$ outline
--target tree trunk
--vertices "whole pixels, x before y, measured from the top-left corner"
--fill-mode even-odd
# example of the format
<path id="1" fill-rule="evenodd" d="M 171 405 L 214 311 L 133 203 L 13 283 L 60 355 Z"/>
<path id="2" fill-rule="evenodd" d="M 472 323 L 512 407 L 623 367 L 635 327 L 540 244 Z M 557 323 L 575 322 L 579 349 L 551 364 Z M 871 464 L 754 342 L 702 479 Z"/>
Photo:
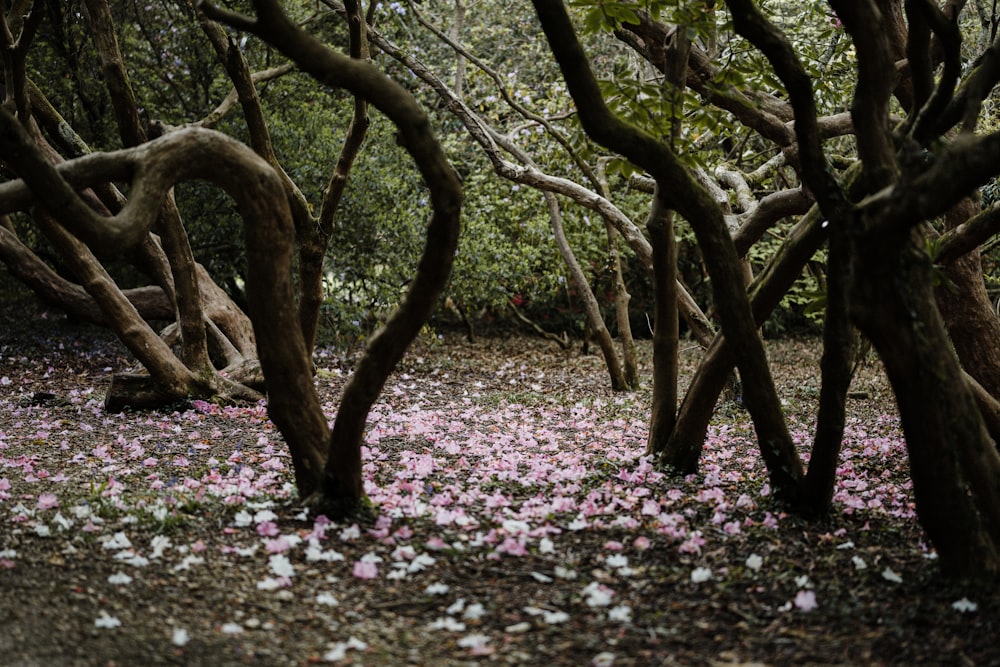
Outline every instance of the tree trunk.
<path id="1" fill-rule="evenodd" d="M 924 240 L 915 233 L 905 232 L 905 236 L 854 239 L 852 252 L 854 260 L 850 297 L 852 317 L 880 354 L 897 399 L 909 456 L 918 516 L 940 557 L 943 570 L 959 577 L 1000 573 L 1000 456 L 988 435 L 949 340 L 941 318 L 934 305 L 930 263 L 920 248 Z"/>
<path id="2" fill-rule="evenodd" d="M 829 247 L 827 293 L 821 366 L 822 379 L 819 408 L 811 456 L 799 499 L 799 510 L 808 514 L 819 515 L 828 513 L 833 498 L 837 466 L 842 443 L 846 416 L 846 399 L 853 373 L 856 339 L 849 315 L 848 305 L 849 256 L 845 229 L 837 228 L 831 231 Z"/>
<path id="3" fill-rule="evenodd" d="M 995 312 L 985 289 L 980 253 L 977 248 L 946 265 L 943 269 L 945 280 L 936 287 L 937 303 L 962 366 L 972 376 L 994 397 L 1000 399 L 1000 321 Z M 951 231 L 979 212 L 979 203 L 967 197 L 944 216 L 946 229 Z"/>
<path id="4" fill-rule="evenodd" d="M 696 472 L 702 447 L 715 406 L 735 365 L 732 348 L 724 332 L 718 335 L 705 353 L 682 401 L 674 428 L 660 458 L 661 464 L 682 474 Z M 779 302 L 789 287 L 801 273 L 802 269 L 820 246 L 826 235 L 818 207 L 813 207 L 793 228 L 775 256 L 751 286 L 751 305 L 756 323 L 759 327 Z"/>
<path id="5" fill-rule="evenodd" d="M 673 212 L 663 206 L 659 195 L 655 193 L 647 225 L 653 252 L 654 323 L 653 336 L 653 385 L 647 453 L 658 455 L 662 453 L 676 424 L 678 388 L 679 322 L 677 303 L 677 250 L 673 224 Z"/>
<path id="6" fill-rule="evenodd" d="M 571 279 L 576 287 L 582 301 L 587 324 L 601 348 L 610 379 L 612 389 L 616 391 L 624 391 L 630 388 L 615 346 L 601 314 L 599 304 L 591 289 L 586 277 L 575 256 L 563 230 L 562 217 L 558 201 L 553 194 L 544 191 L 543 195 L 549 210 L 550 223 L 558 250 L 567 266 Z"/>
<path id="7" fill-rule="evenodd" d="M 635 341 L 632 334 L 629 307 L 631 296 L 627 290 L 622 270 L 621 258 L 618 246 L 618 232 L 611 223 L 605 220 L 605 224 L 609 249 L 609 258 L 612 272 L 615 300 L 615 309 L 619 341 L 622 352 L 622 359 L 625 389 L 636 389 L 639 385 L 639 380 L 637 354 Z"/>

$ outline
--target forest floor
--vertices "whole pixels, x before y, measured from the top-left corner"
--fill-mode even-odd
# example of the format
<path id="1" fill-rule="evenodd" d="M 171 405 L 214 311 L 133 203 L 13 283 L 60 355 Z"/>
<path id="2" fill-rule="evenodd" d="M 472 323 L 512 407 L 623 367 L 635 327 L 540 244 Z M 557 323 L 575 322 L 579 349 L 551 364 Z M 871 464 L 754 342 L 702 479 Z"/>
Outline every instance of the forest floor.
<path id="1" fill-rule="evenodd" d="M 867 363 L 856 378 L 832 517 L 815 523 L 788 516 L 773 504 L 744 410 L 721 403 L 705 446 L 700 474 L 683 479 L 665 477 L 644 457 L 649 391 L 611 393 L 599 356 L 568 353 L 535 339 L 423 339 L 405 359 L 370 416 L 364 452 L 368 491 L 379 515 L 375 525 L 341 525 L 305 514 L 296 502 L 288 456 L 262 405 L 222 408 L 202 402 L 159 413 L 105 414 L 101 400 L 113 373 L 129 364 L 120 346 L 104 334 L 21 303 L 0 305 L 0 663 L 7 665 L 726 665 L 1000 665 L 1000 595 L 995 588 L 945 580 L 915 518 L 904 449 L 889 389 L 876 361 Z M 818 389 L 818 348 L 814 340 L 767 343 L 792 433 L 806 456 Z M 317 385 L 331 420 L 349 367 L 336 353 L 318 355 Z M 698 360 L 697 349 L 684 352 L 685 378 Z M 649 348 L 641 346 L 644 377 L 649 373 Z"/>

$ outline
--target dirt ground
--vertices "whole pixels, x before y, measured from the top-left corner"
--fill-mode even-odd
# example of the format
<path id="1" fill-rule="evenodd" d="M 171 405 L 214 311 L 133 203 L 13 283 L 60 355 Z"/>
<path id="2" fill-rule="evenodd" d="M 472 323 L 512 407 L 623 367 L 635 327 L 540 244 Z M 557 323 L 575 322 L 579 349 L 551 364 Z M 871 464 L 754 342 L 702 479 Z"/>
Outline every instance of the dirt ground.
<path id="1" fill-rule="evenodd" d="M 7 665 L 491 665 L 914 665 L 1000 665 L 1000 598 L 994 585 L 946 581 L 915 518 L 903 445 L 889 390 L 876 362 L 866 363 L 856 379 L 833 516 L 815 523 L 788 516 L 773 504 L 745 412 L 732 403 L 721 403 L 703 454 L 701 473 L 681 480 L 663 475 L 644 455 L 649 388 L 630 394 L 611 393 L 599 358 L 520 336 L 477 342 L 427 336 L 406 358 L 371 415 L 364 452 L 368 490 L 379 517 L 373 525 L 334 524 L 297 507 L 288 455 L 263 406 L 222 407 L 200 402 L 157 413 L 106 414 L 100 402 L 113 372 L 129 365 L 119 345 L 105 334 L 20 302 L 0 306 L 0 663 Z M 792 433 L 806 456 L 818 387 L 816 342 L 798 340 L 767 343 Z M 317 383 L 331 420 L 351 361 L 327 351 L 317 357 Z M 689 348 L 683 363 L 688 377 L 699 353 Z M 641 348 L 645 377 L 649 378 L 649 348 Z"/>

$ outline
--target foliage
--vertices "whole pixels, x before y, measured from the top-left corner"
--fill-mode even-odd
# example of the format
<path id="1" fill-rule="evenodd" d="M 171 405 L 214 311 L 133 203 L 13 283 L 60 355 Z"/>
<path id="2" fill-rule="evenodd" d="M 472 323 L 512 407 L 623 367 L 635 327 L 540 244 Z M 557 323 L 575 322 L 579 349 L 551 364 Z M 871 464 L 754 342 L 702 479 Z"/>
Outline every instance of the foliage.
<path id="1" fill-rule="evenodd" d="M 369 149 L 360 156 L 352 171 L 350 185 L 340 209 L 329 247 L 326 286 L 328 296 L 324 308 L 324 336 L 328 342 L 350 343 L 363 339 L 382 322 L 398 301 L 411 276 L 421 249 L 430 208 L 420 179 L 400 148 L 391 141 L 392 129 L 389 123 L 377 115 L 369 134 Z"/>
<path id="2" fill-rule="evenodd" d="M 429 92 L 414 83 L 410 87 L 429 106 L 456 167 L 465 180 L 467 203 L 463 236 L 448 296 L 469 314 L 488 313 L 490 322 L 507 316 L 506 302 L 513 299 L 558 328 L 581 331 L 582 321 L 553 241 L 546 208 L 538 193 L 500 181 L 468 139 L 465 131 Z M 322 339 L 350 344 L 367 337 L 397 302 L 419 249 L 426 214 L 418 181 L 378 113 L 344 199 L 330 246 Z M 606 100 L 619 114 L 657 134 L 667 135 L 676 114 L 683 112 L 684 140 L 701 147 L 687 156 L 700 164 L 709 164 L 723 143 L 697 139 L 729 136 L 742 145 L 746 166 L 753 166 L 753 140 L 726 115 L 702 104 L 689 89 L 680 101 L 631 59 L 622 59 L 622 48 L 607 31 L 642 9 L 687 24 L 692 38 L 705 42 L 718 31 L 726 66 L 720 69 L 718 85 L 767 85 L 765 68 L 730 33 L 725 13 L 676 2 L 580 2 L 576 5 L 596 34 L 588 36 L 597 69 L 603 71 Z M 477 67 L 469 67 L 464 81 L 464 96 L 485 119 L 510 135 L 546 171 L 579 179 L 566 154 L 540 127 L 528 123 L 503 100 L 503 95 L 531 110 L 554 119 L 580 158 L 592 162 L 600 155 L 580 131 L 561 81 L 552 83 L 552 64 L 529 8 L 498 1 L 470 9 L 460 37 L 469 50 L 485 58 L 503 79 L 505 91 Z M 144 4 L 116 3 L 119 35 L 145 117 L 175 124 L 197 120 L 213 108 L 230 88 L 187 3 L 161 0 Z M 313 206 L 317 206 L 343 139 L 350 101 L 343 93 L 318 93 L 305 76 L 291 75 L 259 87 L 277 156 Z M 177 196 L 195 254 L 220 284 L 237 293 L 246 269 L 238 213 L 222 193 L 195 182 L 178 188 Z M 59 23 L 45 22 L 45 38 L 32 56 L 37 79 L 85 81 L 100 67 L 79 57 L 90 57 L 75 2 L 68 4 Z M 97 81 L 90 87 L 52 87 L 53 103 L 79 125 L 95 148 L 112 147 L 119 143 Z M 446 76 L 455 70 L 455 53 L 421 29 L 404 5 L 380 7 L 378 25 Z M 594 215 L 564 205 L 565 225 L 573 248 L 601 294 L 607 283 L 604 228 Z M 708 297 L 696 248 L 681 225 L 682 266 L 703 304 Z M 635 221 L 642 221 L 648 200 L 622 189 L 619 179 L 615 199 Z M 455 21 L 452 3 L 432 2 L 417 8 L 445 29 Z M 254 68 L 274 65 L 271 52 L 254 39 L 240 43 Z M 814 2 L 788 18 L 790 24 L 815 25 L 823 10 Z M 316 21 L 321 36 L 342 45 L 344 28 L 337 20 Z M 246 140 L 243 120 L 230 114 L 218 128 Z M 641 293 L 649 279 L 634 262 L 625 280 Z M 413 82 L 412 76 L 382 57 L 379 63 L 400 81 Z M 608 164 L 610 177 L 630 175 L 632 168 L 619 159 Z M 640 332 L 647 330 L 641 311 L 636 313 Z M 72 77 L 52 76 L 73 66 Z M 827 20 L 823 40 L 836 28 Z M 480 20 L 487 12 L 498 19 L 490 23 Z M 758 247 L 754 261 L 766 260 Z M 815 36 L 802 44 L 823 42 Z"/>
<path id="3" fill-rule="evenodd" d="M 453 300 L 470 313 L 487 312 L 491 319 L 506 317 L 507 302 L 528 310 L 542 322 L 554 322 L 555 328 L 574 330 L 582 327 L 582 316 L 569 299 L 572 292 L 556 249 L 548 215 L 540 193 L 518 185 L 503 181 L 488 171 L 482 170 L 471 175 L 464 183 L 468 206 L 463 229 L 463 236 L 449 293 Z M 603 269 L 600 239 L 604 234 L 603 223 L 571 210 L 566 212 L 564 223 L 568 237 L 581 262 L 599 276 Z"/>
<path id="4" fill-rule="evenodd" d="M 626 53 L 611 32 L 635 21 L 640 10 L 682 26 L 697 45 L 717 50 L 718 73 L 711 85 L 722 91 L 734 86 L 783 95 L 782 87 L 761 55 L 733 33 L 727 10 L 709 3 L 654 0 L 626 1 L 580 0 L 571 3 L 584 29 L 608 104 L 620 115 L 657 136 L 667 136 L 680 116 L 685 158 L 708 168 L 734 146 L 738 166 L 749 171 L 770 157 L 767 144 L 687 88 L 679 99 L 655 72 Z M 425 101 L 465 183 L 468 203 L 462 242 L 449 295 L 469 312 L 503 316 L 507 299 L 515 298 L 554 316 L 573 304 L 561 262 L 555 250 L 542 197 L 498 180 L 451 115 L 413 77 L 386 58 L 376 56 L 390 74 L 405 82 Z M 367 336 L 398 298 L 418 249 L 424 220 L 420 189 L 387 128 L 377 121 L 347 193 L 331 246 L 324 338 L 352 342 Z M 528 124 L 503 101 L 501 94 L 556 121 L 580 157 L 592 162 L 599 154 L 580 131 L 561 81 L 553 81 L 551 61 L 529 7 L 496 0 L 470 7 L 459 40 L 473 53 L 485 58 L 504 80 L 503 92 L 482 70 L 469 66 L 464 82 L 464 96 L 481 116 L 512 136 L 547 171 L 569 175 L 575 172 L 565 154 L 539 127 Z M 112 3 L 143 112 L 148 118 L 183 124 L 206 114 L 230 89 L 188 3 L 158 0 L 146 3 Z M 305 77 L 295 75 L 260 87 L 277 154 L 311 203 L 318 202 L 341 143 L 350 100 L 342 94 L 317 94 Z M 30 69 L 68 120 L 96 148 L 112 147 L 118 143 L 81 16 L 79 1 L 59 4 L 31 53 Z M 825 3 L 771 2 L 774 20 L 787 33 L 816 85 L 815 96 L 822 113 L 837 113 L 847 107 L 846 73 L 854 64 L 853 48 Z M 238 215 L 227 200 L 211 188 L 190 184 L 177 190 L 197 259 L 222 283 L 235 290 L 245 270 Z M 405 4 L 380 5 L 376 25 L 444 74 L 454 73 L 457 60 L 452 50 L 420 28 Z M 599 284 L 604 274 L 603 229 L 592 217 L 567 207 L 567 227 L 574 249 Z M 816 319 L 819 311 L 805 312 L 822 288 L 811 275 L 802 275 L 768 325 L 773 332 L 793 329 Z M 681 271 L 699 300 L 708 306 L 707 285 L 689 226 L 678 225 Z M 454 25 L 454 4 L 434 1 L 415 7 L 444 30 Z M 254 39 L 240 43 L 255 68 L 274 64 L 273 53 Z M 615 201 L 641 222 L 647 201 L 618 187 Z M 315 22 L 317 33 L 334 44 L 344 45 L 343 23 L 329 18 Z M 759 268 L 778 247 L 771 239 L 752 248 L 750 261 Z M 219 128 L 242 139 L 245 131 L 238 116 L 229 116 Z M 629 176 L 635 169 L 617 157 L 607 165 L 610 175 Z M 648 279 L 636 263 L 625 278 L 640 291 Z M 780 185 L 769 178 L 761 182 L 762 193 Z M 305 18 L 310 10 L 305 4 L 294 7 Z"/>

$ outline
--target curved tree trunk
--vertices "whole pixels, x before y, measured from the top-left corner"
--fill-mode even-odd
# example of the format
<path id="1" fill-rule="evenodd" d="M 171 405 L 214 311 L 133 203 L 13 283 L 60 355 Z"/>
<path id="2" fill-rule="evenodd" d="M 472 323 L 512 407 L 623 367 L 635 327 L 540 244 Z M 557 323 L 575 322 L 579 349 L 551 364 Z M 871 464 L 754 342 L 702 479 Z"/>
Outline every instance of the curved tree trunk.
<path id="1" fill-rule="evenodd" d="M 254 21 L 211 6 L 202 8 L 211 18 L 237 25 L 260 36 L 295 62 L 321 84 L 346 89 L 386 114 L 399 130 L 399 143 L 409 152 L 428 187 L 433 208 L 424 251 L 408 291 L 384 327 L 369 339 L 368 345 L 345 389 L 325 454 L 325 464 L 319 479 L 308 460 L 299 487 L 308 505 L 331 516 L 342 516 L 365 510 L 366 500 L 362 476 L 361 445 L 366 416 L 388 377 L 434 309 L 450 274 L 460 230 L 461 185 L 432 131 L 426 114 L 407 91 L 366 62 L 339 55 L 289 21 L 277 2 L 261 0 L 256 3 L 257 17 Z M 299 407 L 294 403 L 295 391 L 272 410 L 285 438 L 298 437 L 297 416 L 324 420 L 318 406 Z M 278 386 L 271 383 L 271 363 L 265 363 L 265 348 L 272 347 L 261 340 L 261 358 L 273 403 Z M 293 370 L 282 369 L 284 382 L 302 382 L 303 370 L 298 362 Z M 303 346 L 290 354 L 306 356 L 301 329 L 296 327 L 295 343 Z M 275 317 L 264 312 L 265 303 L 258 303 L 253 325 L 260 326 L 258 319 Z M 302 434 L 311 443 L 317 435 Z M 268 340 L 280 346 L 280 341 L 271 335 Z M 310 383 L 308 393 L 314 397 L 315 391 Z M 311 373 L 305 372 L 306 380 L 311 382 Z"/>
<path id="2" fill-rule="evenodd" d="M 180 357 L 193 375 L 205 380 L 201 388 L 188 390 L 189 396 L 219 390 L 218 398 L 251 399 L 259 395 L 247 386 L 239 386 L 239 380 L 245 379 L 255 387 L 260 387 L 260 370 L 253 368 L 256 352 L 249 319 L 194 261 L 181 218 L 169 193 L 161 207 L 160 227 L 164 234 L 162 239 L 149 234 L 126 256 L 136 267 L 153 278 L 171 305 L 172 315 L 160 319 L 177 320 L 178 324 L 165 332 L 180 349 Z M 123 144 L 133 146 L 143 143 L 146 138 L 115 36 L 108 2 L 101 0 L 86 0 L 86 14 L 104 70 Z M 177 390 L 158 386 L 155 372 L 150 378 L 134 377 L 113 384 L 106 400 L 107 407 L 114 409 L 127 405 L 153 407 L 178 400 Z M 71 155 L 84 155 L 90 150 L 33 84 L 26 82 L 27 93 L 38 113 L 39 122 L 58 143 L 67 147 Z M 111 182 L 97 183 L 80 194 L 93 210 L 103 215 L 119 214 L 126 204 L 126 199 Z M 37 125 L 27 123 L 41 152 L 55 165 L 64 160 L 42 135 Z M 216 375 L 209 359 L 217 361 L 219 368 L 226 367 L 227 376 Z"/>
<path id="3" fill-rule="evenodd" d="M 608 110 L 563 3 L 543 0 L 533 0 L 536 12 L 578 111 L 581 124 L 589 136 L 599 143 L 618 152 L 651 174 L 665 193 L 669 193 L 669 207 L 685 217 L 693 227 L 712 281 L 713 292 L 723 330 L 731 340 L 744 386 L 744 400 L 753 421 L 761 453 L 768 470 L 771 484 L 777 497 L 794 498 L 803 475 L 803 470 L 786 424 L 748 298 L 739 260 L 721 210 L 668 146 L 621 120 Z"/>

